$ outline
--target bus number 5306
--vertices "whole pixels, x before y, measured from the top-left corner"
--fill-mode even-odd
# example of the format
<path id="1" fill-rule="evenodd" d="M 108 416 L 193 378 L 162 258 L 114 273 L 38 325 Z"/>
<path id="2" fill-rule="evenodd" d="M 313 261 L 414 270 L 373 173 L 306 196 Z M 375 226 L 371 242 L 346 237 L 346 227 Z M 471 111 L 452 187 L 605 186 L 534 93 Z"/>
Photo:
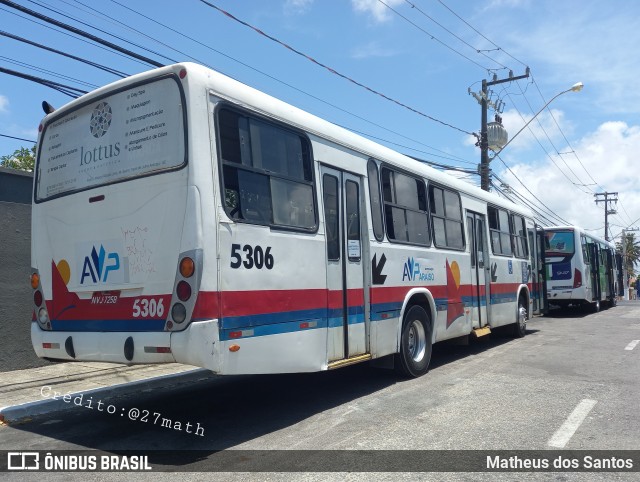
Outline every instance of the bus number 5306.
<path id="1" fill-rule="evenodd" d="M 164 314 L 164 308 L 162 299 L 157 300 L 152 298 L 153 299 L 136 299 L 133 304 L 133 318 L 144 317 L 142 318 L 151 317 L 157 317 L 161 318 Z"/>

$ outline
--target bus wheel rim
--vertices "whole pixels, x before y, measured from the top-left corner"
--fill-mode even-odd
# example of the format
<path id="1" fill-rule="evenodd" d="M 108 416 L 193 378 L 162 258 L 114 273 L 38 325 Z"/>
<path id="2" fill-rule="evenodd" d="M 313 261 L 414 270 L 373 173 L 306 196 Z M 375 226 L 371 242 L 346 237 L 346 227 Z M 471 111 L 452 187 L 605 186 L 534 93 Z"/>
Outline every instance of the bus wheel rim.
<path id="1" fill-rule="evenodd" d="M 527 316 L 527 312 L 526 308 L 522 305 L 519 306 L 518 321 L 521 327 L 525 327 L 526 325 Z"/>
<path id="2" fill-rule="evenodd" d="M 422 324 L 419 320 L 413 320 L 409 328 L 408 339 L 408 354 L 414 362 L 419 363 L 424 358 L 426 350 L 426 333 Z"/>

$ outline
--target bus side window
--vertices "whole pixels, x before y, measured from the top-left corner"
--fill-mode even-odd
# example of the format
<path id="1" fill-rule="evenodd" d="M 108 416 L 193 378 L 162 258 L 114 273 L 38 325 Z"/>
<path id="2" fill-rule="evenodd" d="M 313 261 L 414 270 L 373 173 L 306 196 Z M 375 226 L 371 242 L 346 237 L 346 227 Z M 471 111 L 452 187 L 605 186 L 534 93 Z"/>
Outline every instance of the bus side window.
<path id="1" fill-rule="evenodd" d="M 523 258 L 528 258 L 528 248 L 525 222 L 523 217 L 518 215 L 513 214 L 511 215 L 512 223 L 512 243 L 516 257 Z"/>
<path id="2" fill-rule="evenodd" d="M 382 170 L 382 178 L 387 236 L 392 240 L 414 244 L 429 246 L 431 242 L 430 238 L 426 196 L 426 188 L 423 180 L 401 173 L 393 171 L 385 167 Z"/>
<path id="3" fill-rule="evenodd" d="M 384 235 L 384 229 L 382 215 L 382 206 L 380 196 L 380 190 L 378 172 L 378 167 L 376 163 L 373 159 L 370 159 L 367 164 L 370 200 L 371 204 L 372 219 L 372 223 L 375 239 L 382 242 Z"/>
<path id="4" fill-rule="evenodd" d="M 450 190 L 431 185 L 429 187 L 429 197 L 434 236 L 434 245 L 439 248 L 464 249 L 464 230 L 460 198 L 458 193 Z"/>
<path id="5" fill-rule="evenodd" d="M 489 224 L 492 248 L 494 254 L 509 256 L 513 255 L 513 251 L 511 239 L 511 232 L 509 215 L 506 210 L 488 206 L 488 212 Z"/>
<path id="6" fill-rule="evenodd" d="M 309 231 L 317 227 L 310 143 L 303 135 L 280 126 L 223 107 L 218 113 L 218 131 L 223 178 L 223 200 L 226 213 L 233 219 L 259 224 L 299 228 Z"/>
<path id="7" fill-rule="evenodd" d="M 590 253 L 589 251 L 586 237 L 582 234 L 580 237 L 583 256 L 584 261 L 586 264 L 590 264 L 591 260 L 590 259 Z"/>

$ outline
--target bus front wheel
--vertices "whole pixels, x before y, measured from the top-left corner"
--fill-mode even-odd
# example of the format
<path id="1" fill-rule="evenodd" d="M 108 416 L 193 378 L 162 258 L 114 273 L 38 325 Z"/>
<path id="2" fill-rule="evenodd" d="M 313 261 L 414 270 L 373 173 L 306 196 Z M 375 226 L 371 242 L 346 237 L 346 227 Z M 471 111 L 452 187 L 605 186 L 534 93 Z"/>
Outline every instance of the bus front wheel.
<path id="1" fill-rule="evenodd" d="M 402 375 L 409 378 L 419 377 L 427 372 L 432 352 L 432 333 L 427 312 L 420 305 L 415 305 L 409 308 L 403 319 L 402 331 L 400 343 L 400 352 L 396 354 L 395 361 L 395 368 Z"/>
<path id="2" fill-rule="evenodd" d="M 516 317 L 516 321 L 513 326 L 513 330 L 512 333 L 515 338 L 521 338 L 525 336 L 526 332 L 526 323 L 528 318 L 528 314 L 525 297 L 520 297 L 518 301 L 518 305 Z"/>

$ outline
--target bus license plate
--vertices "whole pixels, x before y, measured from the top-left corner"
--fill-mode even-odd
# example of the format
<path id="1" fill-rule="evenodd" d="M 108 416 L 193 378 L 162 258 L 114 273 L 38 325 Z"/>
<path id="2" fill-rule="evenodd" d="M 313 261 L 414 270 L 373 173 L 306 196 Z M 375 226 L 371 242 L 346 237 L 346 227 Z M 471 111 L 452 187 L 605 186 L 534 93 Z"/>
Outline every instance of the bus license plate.
<path id="1" fill-rule="evenodd" d="M 97 292 L 94 292 L 91 299 L 92 304 L 104 305 L 117 304 L 120 295 L 120 291 L 101 291 Z"/>

